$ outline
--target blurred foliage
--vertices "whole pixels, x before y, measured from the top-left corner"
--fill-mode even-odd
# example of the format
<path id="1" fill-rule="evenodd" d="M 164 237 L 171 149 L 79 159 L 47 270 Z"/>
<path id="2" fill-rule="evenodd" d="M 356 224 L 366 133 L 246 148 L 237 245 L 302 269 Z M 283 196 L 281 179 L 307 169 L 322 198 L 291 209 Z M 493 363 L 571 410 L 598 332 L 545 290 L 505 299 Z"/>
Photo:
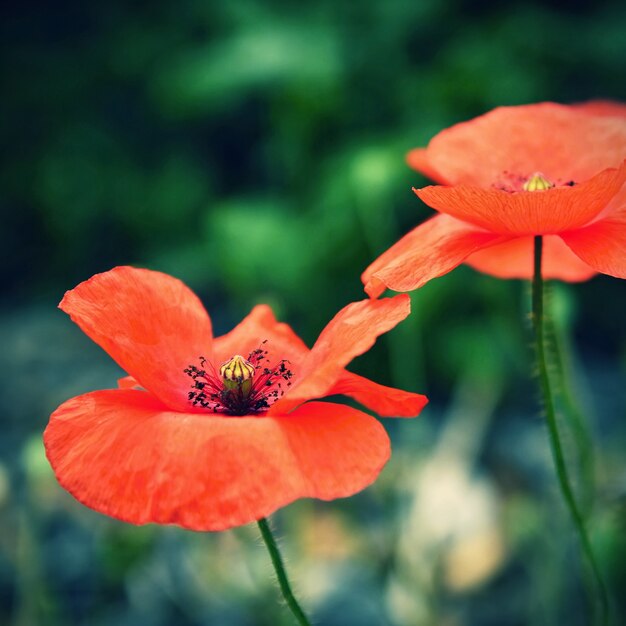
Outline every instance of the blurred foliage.
<path id="1" fill-rule="evenodd" d="M 546 100 L 572 102 L 601 97 L 626 100 L 626 5 L 618 0 L 502 3 L 424 0 L 333 1 L 239 0 L 136 3 L 63 1 L 9 3 L 2 7 L 1 198 L 2 355 L 0 467 L 0 622 L 14 626 L 290 624 L 290 618 L 276 601 L 268 561 L 251 527 L 214 535 L 196 535 L 173 528 L 129 527 L 83 509 L 57 486 L 43 457 L 40 436 L 50 411 L 69 396 L 114 384 L 119 370 L 54 308 L 64 292 L 92 274 L 126 262 L 180 276 L 202 296 L 219 332 L 226 332 L 257 302 L 266 301 L 310 343 L 338 308 L 363 296 L 358 274 L 393 241 L 431 213 L 409 189 L 427 182 L 404 165 L 404 154 L 446 126 L 500 105 Z M 379 381 L 430 394 L 431 404 L 419 421 L 387 421 L 396 454 L 376 485 L 348 502 L 294 504 L 276 516 L 294 581 L 320 624 L 466 625 L 587 624 L 579 560 L 570 525 L 560 505 L 528 364 L 527 287 L 459 269 L 412 294 L 413 315 L 354 365 L 356 370 Z M 626 366 L 626 303 L 620 282 L 603 277 L 575 287 L 557 285 L 553 293 L 555 343 L 563 348 L 576 400 L 590 420 L 596 447 L 596 497 L 588 496 L 592 530 L 614 593 L 616 624 L 624 616 L 626 501 L 626 400 L 622 392 Z M 583 466 L 564 395 L 561 405 L 572 461 Z"/>

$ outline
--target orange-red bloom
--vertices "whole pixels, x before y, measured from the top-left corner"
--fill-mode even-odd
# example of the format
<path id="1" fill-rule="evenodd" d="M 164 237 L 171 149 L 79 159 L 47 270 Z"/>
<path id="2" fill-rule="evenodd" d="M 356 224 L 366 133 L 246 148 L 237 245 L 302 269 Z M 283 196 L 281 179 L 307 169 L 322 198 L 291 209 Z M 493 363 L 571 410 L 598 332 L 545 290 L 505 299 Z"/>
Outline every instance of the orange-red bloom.
<path id="1" fill-rule="evenodd" d="M 442 131 L 431 140 L 427 148 L 412 150 L 407 157 L 409 165 L 441 184 L 413 190 L 423 201 L 440 213 L 406 235 L 369 266 L 362 277 L 367 293 L 376 298 L 387 287 L 397 291 L 412 290 L 466 262 L 478 270 L 503 278 L 531 278 L 533 268 L 533 236 L 544 235 L 543 277 L 572 281 L 584 280 L 599 272 L 626 279 L 626 105 L 607 102 L 592 102 L 581 105 L 567 106 L 550 103 L 498 108 L 485 115 Z"/>
<path id="2" fill-rule="evenodd" d="M 341 310 L 323 331 L 310 351 L 286 324 L 277 322 L 268 306 L 259 305 L 228 334 L 213 338 L 210 318 L 197 297 L 181 281 L 161 273 L 123 266 L 93 277 L 67 292 L 60 305 L 89 337 L 107 351 L 130 376 L 120 380 L 119 389 L 96 391 L 68 400 L 53 413 L 44 435 L 47 456 L 61 485 L 84 504 L 110 516 L 134 523 L 171 523 L 195 530 L 220 530 L 253 521 L 302 496 L 329 499 L 351 495 L 374 481 L 390 455 L 389 439 L 378 421 L 355 408 L 327 402 L 304 402 L 334 394 L 346 394 L 381 415 L 416 416 L 427 402 L 424 396 L 386 387 L 344 370 L 351 359 L 371 348 L 377 336 L 389 330 L 410 313 L 408 296 L 353 303 Z"/>

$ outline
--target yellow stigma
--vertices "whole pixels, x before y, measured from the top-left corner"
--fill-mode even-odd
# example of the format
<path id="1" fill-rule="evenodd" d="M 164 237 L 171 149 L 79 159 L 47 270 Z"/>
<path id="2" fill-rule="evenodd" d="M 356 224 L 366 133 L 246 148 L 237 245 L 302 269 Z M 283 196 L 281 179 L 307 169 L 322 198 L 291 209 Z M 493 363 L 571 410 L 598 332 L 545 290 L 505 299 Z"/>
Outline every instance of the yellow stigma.
<path id="1" fill-rule="evenodd" d="M 235 355 L 220 366 L 220 373 L 225 387 L 230 390 L 240 390 L 243 395 L 248 395 L 252 386 L 253 379 L 255 372 L 255 367 L 241 355 Z"/>
<path id="2" fill-rule="evenodd" d="M 555 186 L 542 174 L 538 172 L 534 174 L 524 183 L 523 188 L 524 191 L 542 191 L 547 190 Z"/>

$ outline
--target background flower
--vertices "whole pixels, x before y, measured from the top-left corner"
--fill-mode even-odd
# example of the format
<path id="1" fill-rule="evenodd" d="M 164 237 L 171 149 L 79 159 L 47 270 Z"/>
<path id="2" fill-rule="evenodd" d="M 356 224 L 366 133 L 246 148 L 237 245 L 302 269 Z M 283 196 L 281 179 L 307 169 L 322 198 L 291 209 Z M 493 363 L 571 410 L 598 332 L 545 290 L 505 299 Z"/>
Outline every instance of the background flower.
<path id="1" fill-rule="evenodd" d="M 548 103 L 514 107 L 501 107 L 473 120 L 446 129 L 432 139 L 427 148 L 414 150 L 408 156 L 409 164 L 442 184 L 414 190 L 422 200 L 442 214 L 413 230 L 369 266 L 362 276 L 367 291 L 373 298 L 389 287 L 397 291 L 412 290 L 466 261 L 475 268 L 502 278 L 531 278 L 533 263 L 533 235 L 545 235 L 545 277 L 573 281 L 588 279 L 597 271 L 624 278 L 626 274 L 626 224 L 626 118 L 619 104 L 570 107 Z M 535 189 L 538 180 L 543 187 Z"/>

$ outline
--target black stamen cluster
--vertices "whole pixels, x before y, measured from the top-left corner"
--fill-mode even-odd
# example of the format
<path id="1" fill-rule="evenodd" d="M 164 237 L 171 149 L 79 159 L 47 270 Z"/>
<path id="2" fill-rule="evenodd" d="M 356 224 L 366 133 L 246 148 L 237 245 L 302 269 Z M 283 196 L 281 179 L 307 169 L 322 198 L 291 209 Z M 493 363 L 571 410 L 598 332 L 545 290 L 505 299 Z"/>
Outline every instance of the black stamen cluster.
<path id="1" fill-rule="evenodd" d="M 242 416 L 266 411 L 275 401 L 284 395 L 285 391 L 291 385 L 292 371 L 287 367 L 288 360 L 281 360 L 273 367 L 269 365 L 268 350 L 264 349 L 265 339 L 260 347 L 250 352 L 247 360 L 254 366 L 255 372 L 252 385 L 246 393 L 241 384 L 234 388 L 227 388 L 218 372 L 203 356 L 199 356 L 200 367 L 191 364 L 183 370 L 193 381 L 191 389 L 188 393 L 189 402 L 195 407 L 201 407 L 215 413 Z"/>

